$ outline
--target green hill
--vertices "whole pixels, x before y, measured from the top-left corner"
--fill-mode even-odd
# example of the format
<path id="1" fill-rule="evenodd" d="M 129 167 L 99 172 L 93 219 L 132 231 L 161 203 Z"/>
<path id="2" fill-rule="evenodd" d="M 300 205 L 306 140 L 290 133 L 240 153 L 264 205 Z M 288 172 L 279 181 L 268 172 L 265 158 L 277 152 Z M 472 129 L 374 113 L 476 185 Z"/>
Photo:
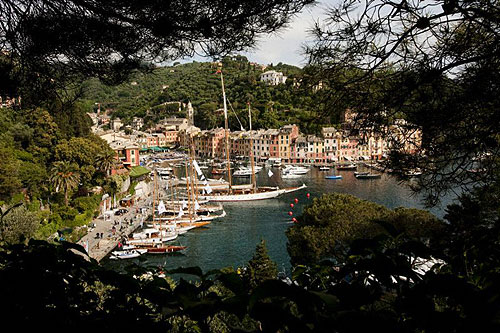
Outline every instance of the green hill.
<path id="1" fill-rule="evenodd" d="M 178 104 L 164 104 L 162 103 L 179 101 L 185 103 L 191 101 L 195 111 L 195 124 L 203 129 L 224 125 L 222 115 L 214 111 L 222 107 L 222 97 L 220 75 L 216 74 L 218 64 L 209 62 L 194 62 L 191 63 L 167 67 L 159 67 L 148 73 L 134 73 L 128 82 L 112 87 L 100 83 L 97 79 L 89 80 L 84 84 L 85 92 L 83 102 L 90 108 L 97 102 L 101 103 L 101 107 L 111 111 L 113 117 L 120 117 L 126 125 L 135 116 L 143 117 L 147 126 L 166 116 L 185 116 L 184 107 L 179 111 Z M 230 126 L 234 129 L 240 129 L 239 123 L 234 116 L 235 112 L 245 128 L 247 128 L 248 102 L 252 104 L 254 128 L 275 128 L 287 123 L 299 123 L 306 132 L 316 131 L 316 127 L 311 125 L 313 105 L 313 95 L 310 90 L 298 89 L 294 82 L 299 82 L 302 76 L 302 69 L 291 65 L 280 64 L 266 68 L 281 71 L 289 77 L 285 85 L 268 86 L 259 81 L 262 70 L 252 64 L 243 56 L 225 57 L 222 62 L 227 97 L 234 111 L 229 106 Z"/>

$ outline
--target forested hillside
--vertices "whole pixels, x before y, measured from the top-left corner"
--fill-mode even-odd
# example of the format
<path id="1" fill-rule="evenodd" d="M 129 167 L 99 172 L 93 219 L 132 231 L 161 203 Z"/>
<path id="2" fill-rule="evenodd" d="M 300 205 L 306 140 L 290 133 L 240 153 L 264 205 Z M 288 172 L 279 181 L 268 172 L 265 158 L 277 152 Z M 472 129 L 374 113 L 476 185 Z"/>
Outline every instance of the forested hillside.
<path id="1" fill-rule="evenodd" d="M 159 67 L 148 73 L 134 73 L 128 82 L 113 87 L 104 85 L 97 80 L 90 80 L 85 83 L 84 102 L 89 109 L 94 108 L 94 103 L 99 102 L 103 108 L 111 111 L 113 117 L 120 117 L 126 124 L 135 116 L 144 117 L 147 126 L 166 116 L 185 116 L 183 107 L 179 113 L 178 104 L 162 104 L 166 102 L 191 102 L 195 111 L 195 124 L 204 130 L 223 125 L 222 113 L 214 112 L 222 107 L 222 95 L 220 77 L 216 72 L 219 65 L 209 62 L 194 62 L 167 67 Z M 275 128 L 287 123 L 298 123 L 305 132 L 315 132 L 319 128 L 317 120 L 311 125 L 314 116 L 316 95 L 312 90 L 300 85 L 304 70 L 297 67 L 280 63 L 268 66 L 266 70 L 273 69 L 283 72 L 288 78 L 285 85 L 269 86 L 259 81 L 262 70 L 252 64 L 243 56 L 223 58 L 222 65 L 226 90 L 229 103 L 230 125 L 232 129 L 241 129 L 232 109 L 238 114 L 244 127 L 247 128 L 248 102 L 250 102 L 253 113 L 254 128 Z M 331 123 L 329 118 L 323 124 Z"/>

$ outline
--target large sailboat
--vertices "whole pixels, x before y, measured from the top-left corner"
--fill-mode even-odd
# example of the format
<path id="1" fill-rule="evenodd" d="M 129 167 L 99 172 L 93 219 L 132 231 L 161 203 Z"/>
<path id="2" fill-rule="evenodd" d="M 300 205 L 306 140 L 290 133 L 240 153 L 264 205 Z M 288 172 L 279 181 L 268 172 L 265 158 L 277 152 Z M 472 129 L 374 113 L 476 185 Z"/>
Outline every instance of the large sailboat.
<path id="1" fill-rule="evenodd" d="M 220 188 L 212 188 L 206 185 L 203 191 L 204 193 L 199 196 L 199 199 L 217 202 L 250 201 L 261 200 L 275 198 L 282 194 L 296 191 L 305 188 L 305 183 L 301 186 L 280 189 L 279 187 L 259 187 L 256 185 L 255 170 L 255 164 L 253 152 L 252 122 L 250 104 L 248 104 L 249 108 L 250 140 L 250 151 L 251 173 L 251 184 L 245 184 L 244 186 L 232 184 L 229 141 L 228 118 L 227 105 L 222 71 L 219 71 L 221 76 L 221 80 L 223 100 L 225 127 L 225 144 L 227 167 L 228 185 Z"/>

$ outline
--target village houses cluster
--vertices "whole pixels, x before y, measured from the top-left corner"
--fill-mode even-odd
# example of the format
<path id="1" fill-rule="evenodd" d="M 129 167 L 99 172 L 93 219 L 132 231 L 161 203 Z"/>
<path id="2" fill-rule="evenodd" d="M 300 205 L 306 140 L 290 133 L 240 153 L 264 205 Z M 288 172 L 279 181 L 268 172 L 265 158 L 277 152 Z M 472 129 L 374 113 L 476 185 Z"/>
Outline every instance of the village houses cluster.
<path id="1" fill-rule="evenodd" d="M 383 131 L 365 131 L 355 130 L 356 113 L 346 111 L 344 117 L 344 123 L 339 127 L 323 127 L 320 136 L 301 134 L 299 127 L 294 124 L 286 125 L 278 129 L 264 129 L 249 131 L 234 131 L 229 133 L 230 156 L 235 157 L 250 157 L 251 139 L 253 140 L 253 155 L 258 162 L 270 159 L 280 159 L 285 163 L 307 163 L 314 164 L 366 160 L 383 160 L 393 148 L 412 154 L 418 151 L 421 143 L 422 135 L 421 130 L 408 125 L 404 120 L 399 119 Z M 166 118 L 154 127 L 144 131 L 139 130 L 144 126 L 141 118 L 134 118 L 129 128 L 133 133 L 128 135 L 119 128 L 123 128 L 119 119 L 111 120 L 100 114 L 89 114 L 94 122 L 94 131 L 110 145 L 117 153 L 117 157 L 125 167 L 140 165 L 139 154 L 150 151 L 159 151 L 167 147 L 193 147 L 197 157 L 216 159 L 225 159 L 225 128 L 203 130 L 193 125 L 193 109 L 189 104 L 188 118 Z M 111 124 L 109 131 L 99 131 L 99 125 L 107 122 Z"/>

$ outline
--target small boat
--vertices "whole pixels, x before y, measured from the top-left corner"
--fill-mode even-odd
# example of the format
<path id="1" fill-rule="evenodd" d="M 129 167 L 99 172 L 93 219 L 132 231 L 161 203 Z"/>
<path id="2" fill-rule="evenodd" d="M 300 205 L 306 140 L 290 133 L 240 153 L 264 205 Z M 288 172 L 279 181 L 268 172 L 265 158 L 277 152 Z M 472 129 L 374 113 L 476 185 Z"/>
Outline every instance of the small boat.
<path id="1" fill-rule="evenodd" d="M 336 165 L 336 169 L 339 170 L 353 170 L 357 169 L 357 166 L 355 164 L 351 163 L 352 164 L 340 164 Z"/>
<path id="2" fill-rule="evenodd" d="M 324 177 L 326 178 L 324 179 L 342 179 L 342 175 L 328 175 Z"/>
<path id="3" fill-rule="evenodd" d="M 300 166 L 296 166 L 288 165 L 282 170 L 285 172 L 289 172 L 295 174 L 299 174 L 299 175 L 308 173 L 309 171 L 309 169 L 305 167 Z"/>
<path id="4" fill-rule="evenodd" d="M 368 175 L 369 173 L 368 171 L 362 172 L 355 171 L 354 174 L 355 176 L 360 175 Z"/>
<path id="5" fill-rule="evenodd" d="M 175 231 L 160 230 L 155 228 L 147 228 L 141 232 L 135 233 L 130 237 L 128 238 L 127 243 L 131 245 L 135 245 L 143 243 L 154 244 L 162 243 L 176 239 L 178 235 Z"/>
<path id="6" fill-rule="evenodd" d="M 302 176 L 302 174 L 298 174 L 288 171 L 284 170 L 281 176 L 282 179 L 288 179 L 301 178 Z"/>
<path id="7" fill-rule="evenodd" d="M 354 176 L 358 179 L 376 179 L 381 178 L 381 174 L 376 174 L 368 173 L 366 174 L 359 174 Z"/>
<path id="8" fill-rule="evenodd" d="M 326 166 L 322 166 L 318 169 L 321 171 L 326 171 L 330 170 L 330 167 Z"/>
<path id="9" fill-rule="evenodd" d="M 235 171 L 232 176 L 235 177 L 250 177 L 252 174 L 252 170 L 250 169 L 245 168 L 241 168 L 241 169 Z"/>
<path id="10" fill-rule="evenodd" d="M 113 251 L 111 257 L 110 255 L 110 259 L 130 259 L 138 257 L 143 254 L 147 252 L 147 250 L 137 249 L 133 249 L 133 250 Z"/>
<path id="11" fill-rule="evenodd" d="M 184 246 L 174 245 L 167 245 L 161 244 L 163 245 L 158 245 L 145 248 L 148 254 L 161 254 L 172 253 L 184 250 L 188 247 Z"/>

